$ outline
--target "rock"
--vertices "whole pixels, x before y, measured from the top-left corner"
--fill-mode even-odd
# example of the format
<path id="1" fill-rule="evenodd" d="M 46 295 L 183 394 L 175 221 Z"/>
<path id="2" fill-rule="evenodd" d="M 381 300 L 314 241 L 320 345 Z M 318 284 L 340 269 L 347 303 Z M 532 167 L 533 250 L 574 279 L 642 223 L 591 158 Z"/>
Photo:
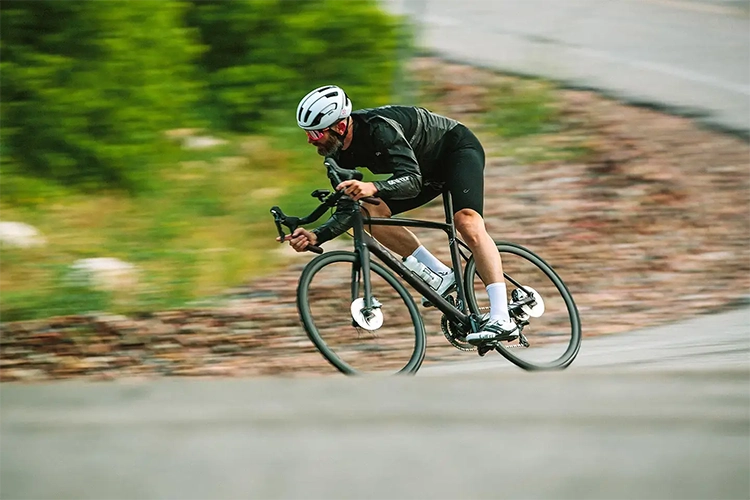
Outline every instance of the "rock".
<path id="1" fill-rule="evenodd" d="M 242 351 L 244 349 L 240 346 L 235 344 L 219 344 L 212 347 L 211 351 L 218 354 L 227 353 L 234 353 Z"/>
<path id="2" fill-rule="evenodd" d="M 68 279 L 76 285 L 89 286 L 98 290 L 114 292 L 115 291 L 133 289 L 138 284 L 137 273 L 137 268 L 131 264 L 115 258 L 104 257 L 100 258 L 95 258 L 81 259 L 72 264 Z"/>
<path id="3" fill-rule="evenodd" d="M 121 346 L 126 347 L 131 347 L 144 346 L 150 342 L 150 337 L 134 334 L 124 335 L 120 342 L 119 342 Z"/>
<path id="4" fill-rule="evenodd" d="M 162 343 L 151 344 L 150 348 L 156 352 L 160 352 L 172 350 L 178 350 L 182 347 L 180 344 L 172 342 L 160 342 Z"/>
<path id="5" fill-rule="evenodd" d="M 3 382 L 10 381 L 36 381 L 48 379 L 50 377 L 45 371 L 38 369 L 11 368 L 6 370 L 2 370 L 2 374 L 0 378 Z"/>
<path id="6" fill-rule="evenodd" d="M 182 146 L 184 149 L 191 150 L 207 149 L 228 143 L 227 141 L 207 136 L 188 136 L 183 139 Z"/>
<path id="7" fill-rule="evenodd" d="M 20 222 L 0 222 L 0 245 L 9 247 L 24 248 L 39 247 L 46 245 L 46 240 L 37 229 L 30 225 Z"/>
<path id="8" fill-rule="evenodd" d="M 228 143 L 227 141 L 213 137 L 207 136 L 202 136 L 198 135 L 203 130 L 194 128 L 181 128 L 167 131 L 165 134 L 168 139 L 181 142 L 183 148 L 191 150 L 200 149 L 205 149 Z M 247 161 L 244 157 L 242 161 Z"/>

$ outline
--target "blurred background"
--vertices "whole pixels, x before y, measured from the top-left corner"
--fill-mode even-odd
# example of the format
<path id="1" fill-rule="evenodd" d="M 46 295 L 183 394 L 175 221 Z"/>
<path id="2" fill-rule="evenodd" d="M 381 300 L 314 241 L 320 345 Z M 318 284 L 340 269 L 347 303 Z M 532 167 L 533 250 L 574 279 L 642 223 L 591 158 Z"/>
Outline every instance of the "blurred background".
<path id="1" fill-rule="evenodd" d="M 473 2 L 462 5 L 437 0 L 313 1 L 258 0 L 223 2 L 167 0 L 128 2 L 5 1 L 0 5 L 2 46 L 2 160 L 0 164 L 0 310 L 5 338 L 3 376 L 8 380 L 124 373 L 202 374 L 317 373 L 327 368 L 304 338 L 294 306 L 296 281 L 309 254 L 296 255 L 278 242 L 269 207 L 279 204 L 287 214 L 305 215 L 316 205 L 308 193 L 328 186 L 320 158 L 296 126 L 293 114 L 300 97 L 316 86 L 335 82 L 348 92 L 357 108 L 396 103 L 421 105 L 465 122 L 480 136 L 487 153 L 485 215 L 491 235 L 525 245 L 540 254 L 560 273 L 578 302 L 586 337 L 623 332 L 746 305 L 750 288 L 749 150 L 750 82 L 747 2 L 631 0 L 623 3 Z M 441 338 L 439 314 L 425 317 L 437 348 L 428 363 L 458 355 Z M 434 254 L 448 260 L 441 233 L 417 232 Z M 181 328 L 201 332 L 192 352 L 170 336 Z M 441 219 L 439 200 L 412 215 Z M 122 332 L 144 333 L 131 339 L 122 345 Z M 327 248 L 348 247 L 345 235 Z M 290 352 L 273 340 L 281 337 L 296 350 Z M 278 360 L 295 357 L 293 365 Z"/>
<path id="2" fill-rule="evenodd" d="M 402 91 L 410 32 L 403 18 L 386 13 L 373 1 L 346 2 L 345 9 L 333 1 L 302 2 L 274 0 L 218 2 L 166 1 L 58 2 L 2 2 L 2 220 L 20 224 L 3 226 L 2 316 L 5 321 L 78 313 L 88 310 L 145 311 L 181 305 L 270 271 L 278 262 L 267 250 L 273 247 L 273 225 L 268 210 L 275 203 L 293 210 L 311 205 L 306 197 L 314 186 L 327 187 L 320 162 L 294 123 L 294 110 L 300 98 L 312 88 L 332 81 L 344 87 L 362 107 L 386 104 Z M 98 267 L 120 276 L 120 282 L 91 286 L 76 272 Z"/>

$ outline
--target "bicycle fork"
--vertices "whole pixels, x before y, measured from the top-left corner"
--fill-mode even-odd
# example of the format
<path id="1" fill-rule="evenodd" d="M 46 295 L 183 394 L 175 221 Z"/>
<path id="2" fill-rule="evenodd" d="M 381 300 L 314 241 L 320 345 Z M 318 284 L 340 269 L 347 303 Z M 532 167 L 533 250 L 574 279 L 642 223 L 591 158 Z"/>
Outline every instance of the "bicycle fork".
<path id="1" fill-rule="evenodd" d="M 379 328 L 382 324 L 382 311 L 380 310 L 382 305 L 372 293 L 371 278 L 371 269 L 369 251 L 363 237 L 355 237 L 355 257 L 351 273 L 351 300 L 352 326 L 373 330 Z M 364 229 L 355 225 L 355 233 Z M 360 298 L 360 286 L 363 287 L 363 296 Z"/>

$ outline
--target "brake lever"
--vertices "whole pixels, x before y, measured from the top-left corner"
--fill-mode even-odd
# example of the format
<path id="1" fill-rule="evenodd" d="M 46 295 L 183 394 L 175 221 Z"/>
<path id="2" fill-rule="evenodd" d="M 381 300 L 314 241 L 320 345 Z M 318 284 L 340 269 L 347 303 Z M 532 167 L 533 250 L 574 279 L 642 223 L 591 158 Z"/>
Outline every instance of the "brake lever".
<path id="1" fill-rule="evenodd" d="M 286 218 L 286 217 L 278 206 L 273 206 L 270 210 L 274 217 L 274 219 L 280 239 L 280 243 L 283 244 L 286 236 L 282 228 L 282 223 Z"/>
<path id="2" fill-rule="evenodd" d="M 300 218 L 296 217 L 292 217 L 286 216 L 278 206 L 273 206 L 270 211 L 273 214 L 275 223 L 278 231 L 281 244 L 284 244 L 286 236 L 282 228 L 282 224 L 286 225 L 290 230 L 290 235 L 292 235 L 299 225 Z M 324 251 L 322 247 L 315 245 L 308 245 L 305 250 L 313 252 L 321 255 Z"/>
<path id="3" fill-rule="evenodd" d="M 318 199 L 321 203 L 324 202 L 327 197 L 331 194 L 330 190 L 318 189 L 317 189 L 311 193 L 311 196 Z"/>

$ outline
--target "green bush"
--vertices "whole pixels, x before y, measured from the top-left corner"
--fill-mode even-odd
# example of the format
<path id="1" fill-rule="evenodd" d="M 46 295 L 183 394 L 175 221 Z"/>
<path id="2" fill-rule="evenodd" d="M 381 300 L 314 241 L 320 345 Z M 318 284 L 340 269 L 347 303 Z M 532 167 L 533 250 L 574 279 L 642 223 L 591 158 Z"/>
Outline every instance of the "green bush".
<path id="1" fill-rule="evenodd" d="M 115 187 L 138 190 L 150 179 L 150 169 L 164 159 L 168 148 L 162 136 L 166 129 L 190 124 L 190 109 L 201 97 L 194 62 L 202 50 L 195 33 L 184 26 L 185 4 L 177 1 L 150 1 L 68 2 L 52 0 L 28 1 L 5 0 L 0 5 L 2 96 L 2 176 L 20 174 L 38 176 L 83 188 Z M 11 183 L 3 193 L 13 198 L 15 184 Z"/>
<path id="2" fill-rule="evenodd" d="M 0 71 L 2 75 L 2 152 L 0 156 L 0 176 L 41 177 L 82 189 L 121 188 L 138 191 L 148 184 L 152 168 L 169 159 L 170 145 L 162 139 L 165 129 L 194 125 L 196 111 L 223 127 L 239 131 L 259 131 L 272 120 L 290 121 L 297 101 L 313 87 L 334 82 L 345 87 L 359 108 L 388 103 L 398 62 L 399 26 L 397 19 L 382 12 L 373 0 L 244 0 L 208 2 L 197 0 L 79 2 L 6 0 L 0 4 Z M 33 193 L 20 192 L 34 183 L 8 182 L 3 189 L 7 200 L 23 202 L 36 199 Z"/>
<path id="3" fill-rule="evenodd" d="M 491 104 L 492 111 L 488 114 L 487 119 L 494 127 L 494 131 L 501 136 L 507 138 L 516 138 L 559 131 L 561 124 L 561 116 L 560 107 L 553 85 L 547 82 L 531 79 L 507 80 L 495 89 Z"/>
<path id="4" fill-rule="evenodd" d="M 240 0 L 229 2 L 209 2 L 193 0 L 187 15 L 188 24 L 200 30 L 202 42 L 208 47 L 201 60 L 210 89 L 210 108 L 223 121 L 222 125 L 238 131 L 258 131 L 272 119 L 292 120 L 296 104 L 303 95 L 316 86 L 333 83 L 344 87 L 358 107 L 386 104 L 390 98 L 398 62 L 397 52 L 400 33 L 398 19 L 385 13 L 372 0 L 319 0 L 297 1 L 273 0 Z"/>

